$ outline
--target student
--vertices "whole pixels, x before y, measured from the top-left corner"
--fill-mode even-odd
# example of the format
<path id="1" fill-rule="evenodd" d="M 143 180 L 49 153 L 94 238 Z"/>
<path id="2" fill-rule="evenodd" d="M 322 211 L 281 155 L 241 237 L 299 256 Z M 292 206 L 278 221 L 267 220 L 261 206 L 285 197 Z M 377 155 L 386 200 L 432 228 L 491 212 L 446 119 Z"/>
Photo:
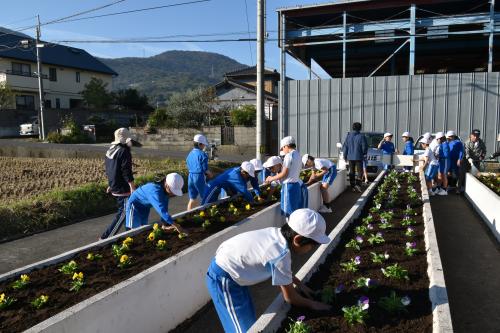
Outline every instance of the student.
<path id="1" fill-rule="evenodd" d="M 261 160 L 257 159 L 251 159 L 249 162 L 254 165 L 255 173 L 255 178 L 259 184 L 263 183 L 265 181 L 265 177 L 264 176 L 265 172 L 263 172 L 264 169 Z"/>
<path id="2" fill-rule="evenodd" d="M 222 189 L 230 195 L 238 193 L 242 194 L 244 199 L 249 202 L 253 202 L 254 200 L 252 195 L 247 188 L 247 182 L 252 180 L 255 176 L 255 170 L 253 164 L 245 160 L 239 167 L 230 168 L 219 175 L 209 182 L 206 188 L 202 203 L 203 205 L 217 201 Z M 254 190 L 259 197 L 259 199 L 261 194 L 257 183 L 257 187 L 254 187 Z"/>
<path id="3" fill-rule="evenodd" d="M 369 184 L 369 180 L 367 168 L 368 161 L 367 160 L 367 156 L 364 156 L 363 160 L 362 161 L 363 179 L 364 186 Z"/>
<path id="4" fill-rule="evenodd" d="M 302 167 L 301 158 L 299 153 L 296 149 L 295 139 L 291 136 L 287 136 L 280 141 L 280 149 L 286 154 L 283 161 L 282 170 L 276 176 L 270 176 L 266 178 L 266 183 L 270 183 L 274 181 L 281 181 L 282 185 L 281 194 L 281 214 L 288 218 L 292 212 L 298 209 L 307 207 L 307 187 L 300 181 L 300 174 Z"/>
<path id="5" fill-rule="evenodd" d="M 404 143 L 405 143 L 404 148 L 402 155 L 414 156 L 414 141 L 409 132 L 404 132 L 402 135 L 402 139 Z M 407 166 L 403 168 L 407 171 L 412 171 L 414 167 L 408 166 Z"/>
<path id="6" fill-rule="evenodd" d="M 264 168 L 263 173 L 264 177 L 265 175 L 265 179 L 270 176 L 274 176 L 280 173 L 282 168 L 282 163 L 283 163 L 282 159 L 278 156 L 272 156 L 267 159 L 267 160 L 263 165 Z M 280 182 L 279 180 L 270 183 L 270 188 L 271 188 L 268 194 L 269 199 L 273 195 Z"/>
<path id="7" fill-rule="evenodd" d="M 450 148 L 445 136 L 443 132 L 439 132 L 436 136 L 436 138 L 440 143 L 438 148 L 438 152 L 437 156 L 439 160 L 438 186 L 438 190 L 435 194 L 446 196 L 444 195 L 448 195 L 448 174 L 450 167 Z"/>
<path id="8" fill-rule="evenodd" d="M 194 135 L 194 147 L 188 155 L 186 159 L 186 162 L 189 173 L 188 178 L 188 188 L 189 200 L 187 210 L 190 210 L 194 208 L 198 196 L 202 197 L 205 192 L 206 185 L 206 177 L 211 178 L 212 175 L 208 168 L 208 157 L 204 150 L 208 146 L 208 142 L 205 136 L 200 134 Z"/>
<path id="9" fill-rule="evenodd" d="M 434 152 L 430 147 L 430 145 L 432 138 L 424 138 L 421 140 L 422 146 L 426 149 L 423 155 L 424 161 L 423 169 L 425 170 L 424 172 L 429 194 L 431 196 L 436 194 L 432 187 L 434 178 L 435 178 L 439 170 L 439 162 Z"/>
<path id="10" fill-rule="evenodd" d="M 383 140 L 379 142 L 378 149 L 382 150 L 382 155 L 391 155 L 395 153 L 395 148 L 394 143 L 392 143 L 393 134 L 388 132 L 384 134 L 384 136 Z M 384 164 L 384 170 L 387 170 L 392 168 L 393 167 L 389 164 Z"/>
<path id="11" fill-rule="evenodd" d="M 316 179 L 322 178 L 321 191 L 323 202 L 318 211 L 322 213 L 331 213 L 332 209 L 326 205 L 330 204 L 329 203 L 328 190 L 329 186 L 333 184 L 333 182 L 336 177 L 337 173 L 337 169 L 335 163 L 327 159 L 315 158 L 309 154 L 305 154 L 302 158 L 303 165 L 307 168 L 313 168 L 318 171 L 317 173 L 313 172 L 307 184 L 308 185 L 312 184 Z"/>
<path id="12" fill-rule="evenodd" d="M 168 212 L 169 197 L 182 196 L 182 190 L 184 183 L 183 177 L 176 173 L 171 173 L 158 182 L 151 182 L 139 187 L 136 191 L 133 192 L 128 201 L 126 211 L 126 226 L 128 230 L 140 227 L 148 224 L 148 220 L 151 207 L 153 207 L 160 216 L 163 222 L 171 226 L 163 228 L 168 230 L 175 229 L 180 233 L 185 231 L 174 221 Z"/>
<path id="13" fill-rule="evenodd" d="M 441 143 L 441 138 L 443 134 L 442 132 L 436 132 L 435 135 L 430 138 L 429 139 L 429 148 L 431 149 L 435 156 L 438 161 L 439 159 L 439 147 Z M 438 184 L 439 186 L 437 177 L 439 173 L 439 171 L 436 175 L 435 179 L 433 181 L 433 192 L 437 195 L 439 191 Z"/>
<path id="14" fill-rule="evenodd" d="M 460 172 L 461 162 L 464 156 L 464 149 L 463 144 L 458 137 L 454 131 L 447 131 L 446 136 L 450 150 L 449 155 L 450 163 L 449 174 L 454 177 L 455 182 L 455 186 L 458 182 L 460 177 Z M 455 191 L 460 194 L 459 186 Z"/>
<path id="15" fill-rule="evenodd" d="M 105 162 L 105 167 L 108 184 L 107 192 L 112 194 L 116 201 L 118 210 L 112 222 L 107 228 L 99 239 L 105 239 L 116 234 L 119 231 L 125 220 L 125 212 L 128 198 L 135 189 L 135 185 L 132 168 L 132 157 L 131 153 L 132 141 L 130 133 L 127 128 L 119 128 L 114 133 L 115 138 L 110 147 L 106 153 Z"/>
<path id="16" fill-rule="evenodd" d="M 212 260 L 206 276 L 206 284 L 225 332 L 247 332 L 256 320 L 256 314 L 248 287 L 267 280 L 271 278 L 272 285 L 279 286 L 286 302 L 293 305 L 318 311 L 330 310 L 330 306 L 312 299 L 312 291 L 293 275 L 292 270 L 291 253 L 304 254 L 309 252 L 318 244 L 327 244 L 330 240 L 325 233 L 326 225 L 322 216 L 310 209 L 300 209 L 293 212 L 290 216 L 289 223 L 278 229 L 273 227 L 242 233 L 222 243 L 217 250 L 215 256 Z M 302 296 L 296 289 L 294 285 L 303 293 L 308 296 Z"/>

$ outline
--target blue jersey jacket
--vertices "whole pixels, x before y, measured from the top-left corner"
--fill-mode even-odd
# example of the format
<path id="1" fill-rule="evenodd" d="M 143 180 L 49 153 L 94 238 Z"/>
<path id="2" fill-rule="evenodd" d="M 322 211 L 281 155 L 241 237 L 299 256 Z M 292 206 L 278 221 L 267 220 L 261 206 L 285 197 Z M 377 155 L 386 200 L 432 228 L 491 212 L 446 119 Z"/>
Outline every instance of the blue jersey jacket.
<path id="1" fill-rule="evenodd" d="M 407 141 L 406 140 L 405 146 L 403 151 L 403 155 L 414 155 L 414 142 L 411 140 Z"/>
<path id="2" fill-rule="evenodd" d="M 448 143 L 449 142 L 444 142 L 440 144 L 439 149 L 439 159 L 443 161 L 449 159 L 450 159 L 450 147 Z"/>
<path id="3" fill-rule="evenodd" d="M 449 156 L 452 162 L 453 161 L 462 160 L 464 151 L 464 147 L 462 142 L 458 139 L 451 141 L 448 143 L 449 147 Z"/>
<path id="4" fill-rule="evenodd" d="M 139 187 L 137 190 L 133 192 L 129 199 L 128 204 L 129 205 L 133 204 L 135 210 L 148 210 L 148 212 L 152 206 L 157 212 L 163 221 L 167 222 L 168 224 L 172 224 L 173 220 L 168 212 L 168 208 L 169 198 L 163 187 L 161 183 L 148 183 Z"/>
<path id="5" fill-rule="evenodd" d="M 395 152 L 395 148 L 394 143 L 393 143 L 389 141 L 384 141 L 382 144 L 380 149 L 381 149 L 383 154 L 389 155 Z"/>
<path id="6" fill-rule="evenodd" d="M 240 167 L 235 167 L 226 170 L 222 173 L 209 182 L 208 185 L 211 188 L 217 187 L 222 188 L 227 192 L 240 193 L 242 194 L 246 201 L 253 202 L 253 198 L 252 194 L 248 191 L 247 186 L 247 181 L 243 178 L 241 174 Z M 256 178 L 249 177 L 255 190 L 255 183 L 258 190 L 258 183 Z M 260 195 L 260 190 L 257 194 Z"/>
<path id="7" fill-rule="evenodd" d="M 207 172 L 208 168 L 208 157 L 206 153 L 201 150 L 197 148 L 193 148 L 191 152 L 187 155 L 186 162 L 189 173 L 196 174 L 204 174 Z"/>

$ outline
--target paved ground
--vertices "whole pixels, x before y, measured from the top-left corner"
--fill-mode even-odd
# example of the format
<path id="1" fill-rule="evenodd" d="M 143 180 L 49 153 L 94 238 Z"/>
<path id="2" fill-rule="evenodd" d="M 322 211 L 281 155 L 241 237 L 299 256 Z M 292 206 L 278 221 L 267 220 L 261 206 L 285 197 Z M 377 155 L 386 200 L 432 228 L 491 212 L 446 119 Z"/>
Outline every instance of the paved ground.
<path id="1" fill-rule="evenodd" d="M 101 217 L 92 219 L 59 228 L 49 231 L 37 234 L 6 243 L 0 244 L 0 274 L 10 271 L 17 268 L 49 258 L 67 251 L 96 241 L 112 220 L 114 215 L 108 215 Z M 173 214 L 181 212 L 186 210 L 188 198 L 186 195 L 170 199 L 169 206 L 169 211 Z M 160 219 L 153 209 L 150 216 L 150 221 L 157 221 Z"/>
<path id="2" fill-rule="evenodd" d="M 454 332 L 459 333 L 496 333 L 500 332 L 500 247 L 490 232 L 464 196 L 458 196 L 454 194 L 446 197 L 431 197 L 431 204 L 439 247 L 449 299 Z"/>
<path id="3" fill-rule="evenodd" d="M 214 308 L 211 302 L 195 316 L 189 326 L 184 328 L 183 333 L 191 333 L 208 332 L 215 333 L 223 331 Z M 327 232 L 330 232 L 341 220 L 356 201 L 359 195 L 347 190 L 333 202 L 333 206 L 334 212 L 330 214 L 324 214 L 327 224 Z M 257 317 L 261 315 L 279 293 L 279 288 L 271 286 L 270 281 L 266 281 L 257 285 L 251 287 L 252 296 L 256 310 Z M 314 251 L 307 255 L 302 256 L 292 255 L 293 271 L 297 272 L 309 258 Z"/>

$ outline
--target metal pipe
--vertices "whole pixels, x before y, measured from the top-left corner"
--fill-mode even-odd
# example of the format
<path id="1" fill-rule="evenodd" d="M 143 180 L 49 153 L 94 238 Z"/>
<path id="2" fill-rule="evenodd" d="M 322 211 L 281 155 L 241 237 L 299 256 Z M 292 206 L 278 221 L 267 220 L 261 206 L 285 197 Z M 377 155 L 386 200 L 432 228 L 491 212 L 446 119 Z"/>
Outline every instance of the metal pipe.
<path id="1" fill-rule="evenodd" d="M 386 59 L 367 77 L 370 77 L 372 76 L 385 64 L 401 49 L 411 40 L 408 39 L 405 41 Z"/>
<path id="2" fill-rule="evenodd" d="M 40 37 L 41 33 L 40 28 L 40 20 L 39 15 L 37 15 L 38 23 L 36 29 L 36 51 L 37 63 L 39 94 L 39 104 L 40 102 L 39 111 L 39 137 L 41 140 L 45 140 L 44 116 L 44 100 L 43 83 L 43 79 L 41 59 L 41 52 L 40 50 L 43 46 L 40 41 Z"/>
<path id="3" fill-rule="evenodd" d="M 488 67 L 488 72 L 492 72 L 493 70 L 493 52 L 494 42 L 495 22 L 495 0 L 490 0 L 490 27 L 489 42 L 489 46 Z"/>
<path id="4" fill-rule="evenodd" d="M 265 0 L 257 0 L 257 60 L 256 65 L 257 77 L 256 88 L 257 92 L 256 119 L 256 159 L 262 160 L 263 153 L 265 152 L 265 147 L 263 144 L 264 122 L 265 121 L 264 110 L 265 105 L 264 94 L 264 29 L 265 31 L 264 22 Z"/>
<path id="5" fill-rule="evenodd" d="M 347 29 L 347 15 L 345 10 L 343 13 L 343 38 L 342 36 L 343 51 L 342 56 L 343 54 L 343 62 L 342 60 L 343 68 L 343 78 L 346 78 L 346 49 Z"/>
<path id="6" fill-rule="evenodd" d="M 280 112 L 279 117 L 279 125 L 280 123 L 279 134 L 280 136 L 278 140 L 286 136 L 286 123 L 285 114 L 287 97 L 286 86 L 286 54 L 285 37 L 286 22 L 284 14 L 280 14 L 281 34 L 280 73 L 280 85 L 279 108 Z"/>
<path id="7" fill-rule="evenodd" d="M 415 73 L 415 46 L 416 42 L 415 35 L 416 31 L 415 27 L 416 17 L 416 8 L 415 4 L 411 4 L 410 11 L 410 42 L 409 63 L 409 75 L 414 75 Z"/>

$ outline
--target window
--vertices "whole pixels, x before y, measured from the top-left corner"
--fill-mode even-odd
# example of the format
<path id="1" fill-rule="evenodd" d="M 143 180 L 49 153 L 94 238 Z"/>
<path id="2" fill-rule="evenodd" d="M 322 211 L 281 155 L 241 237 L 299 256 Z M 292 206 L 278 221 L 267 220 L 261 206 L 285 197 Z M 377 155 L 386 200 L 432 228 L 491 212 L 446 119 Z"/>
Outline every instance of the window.
<path id="1" fill-rule="evenodd" d="M 56 68 L 49 68 L 49 80 L 52 81 L 57 81 L 57 72 Z"/>
<path id="2" fill-rule="evenodd" d="M 56 109 L 60 109 L 61 108 L 60 103 L 60 98 L 56 98 Z"/>
<path id="3" fill-rule="evenodd" d="M 17 95 L 16 98 L 16 109 L 28 109 L 33 110 L 35 109 L 34 100 L 34 96 L 30 95 Z"/>
<path id="4" fill-rule="evenodd" d="M 18 63 L 13 62 L 12 65 L 12 74 L 19 75 L 27 76 L 31 76 L 31 66 L 30 64 Z"/>
<path id="5" fill-rule="evenodd" d="M 80 72 L 76 72 L 76 82 L 78 82 L 79 84 L 80 80 Z"/>
<path id="6" fill-rule="evenodd" d="M 45 100 L 44 103 L 45 108 L 50 108 L 48 109 L 52 108 L 52 104 L 51 102 L 53 101 L 49 100 Z"/>

